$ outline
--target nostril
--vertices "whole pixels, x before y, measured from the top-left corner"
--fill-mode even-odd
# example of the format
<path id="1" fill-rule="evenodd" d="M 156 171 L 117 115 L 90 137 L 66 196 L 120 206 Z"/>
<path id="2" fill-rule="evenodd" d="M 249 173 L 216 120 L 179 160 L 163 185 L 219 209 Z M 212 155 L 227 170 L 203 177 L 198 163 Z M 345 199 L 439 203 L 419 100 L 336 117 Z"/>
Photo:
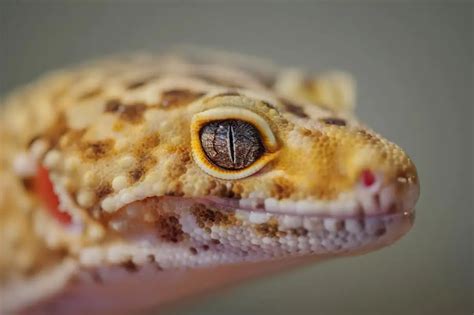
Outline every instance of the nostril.
<path id="1" fill-rule="evenodd" d="M 369 187 L 373 185 L 374 184 L 376 179 L 374 174 L 371 170 L 365 169 L 367 170 L 363 170 L 361 174 L 361 178 L 362 182 L 365 187 Z"/>

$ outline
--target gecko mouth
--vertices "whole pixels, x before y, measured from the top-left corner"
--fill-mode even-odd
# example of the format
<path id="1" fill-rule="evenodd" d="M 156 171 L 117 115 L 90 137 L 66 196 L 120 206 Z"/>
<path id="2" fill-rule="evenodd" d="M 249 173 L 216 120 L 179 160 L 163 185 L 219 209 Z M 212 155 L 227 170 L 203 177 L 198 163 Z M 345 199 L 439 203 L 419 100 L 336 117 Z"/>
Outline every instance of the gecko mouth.
<path id="1" fill-rule="evenodd" d="M 418 195 L 418 185 L 404 183 L 393 183 L 386 185 L 356 186 L 352 192 L 330 202 L 307 200 L 298 201 L 254 198 L 238 199 L 211 197 L 190 197 L 152 196 L 125 204 L 113 213 L 106 214 L 99 219 L 100 223 L 132 247 L 122 247 L 124 255 L 116 255 L 121 259 L 140 249 L 161 260 L 167 260 L 164 250 L 183 252 L 186 259 L 178 262 L 179 266 L 184 266 L 204 263 L 194 256 L 203 251 L 212 251 L 215 255 L 206 255 L 201 257 L 213 257 L 214 263 L 235 262 L 290 257 L 297 255 L 312 255 L 325 256 L 362 253 L 393 243 L 408 231 L 413 222 L 414 216 L 413 208 Z"/>
<path id="2" fill-rule="evenodd" d="M 278 213 L 259 209 L 255 210 L 231 206 L 229 200 L 223 199 L 168 197 L 151 197 L 126 205 L 110 218 L 106 224 L 113 230 L 134 243 L 138 242 L 144 248 L 166 248 L 167 244 L 174 244 L 186 248 L 184 255 L 199 256 L 204 251 L 214 252 L 217 263 L 247 260 L 257 260 L 311 255 L 326 256 L 358 254 L 391 244 L 405 234 L 411 227 L 414 217 L 414 211 L 387 213 L 368 216 L 354 215 L 341 216 L 322 214 L 305 215 L 294 213 Z M 190 260 L 199 259 L 191 256 Z"/>
<path id="3" fill-rule="evenodd" d="M 191 254 L 190 260 L 208 259 L 209 255 L 200 256 L 203 251 L 211 251 L 217 263 L 228 262 L 239 262 L 245 260 L 260 260 L 298 256 L 332 256 L 360 254 L 386 246 L 396 241 L 409 231 L 414 221 L 414 207 L 419 193 L 417 184 L 401 180 L 386 182 L 379 178 L 369 184 L 363 181 L 357 184 L 351 192 L 340 196 L 337 200 L 329 201 L 301 200 L 281 200 L 253 197 L 238 199 L 215 197 L 153 197 L 133 202 L 124 206 L 108 220 L 107 224 L 110 228 L 129 239 L 141 242 L 145 239 L 146 244 L 157 244 L 150 247 L 163 248 L 167 243 L 180 244 L 186 248 L 183 255 Z"/>

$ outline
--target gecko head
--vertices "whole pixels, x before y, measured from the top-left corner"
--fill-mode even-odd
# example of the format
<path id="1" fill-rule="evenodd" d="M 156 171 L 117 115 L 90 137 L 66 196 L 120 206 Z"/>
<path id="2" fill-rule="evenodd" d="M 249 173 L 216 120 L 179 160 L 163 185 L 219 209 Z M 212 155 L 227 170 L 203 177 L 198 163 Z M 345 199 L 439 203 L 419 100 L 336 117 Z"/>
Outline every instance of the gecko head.
<path id="1" fill-rule="evenodd" d="M 345 119 L 339 115 L 302 105 L 289 104 L 277 105 L 241 95 L 223 95 L 204 100 L 205 109 L 197 111 L 192 118 L 190 126 L 192 153 L 194 162 L 202 173 L 195 185 L 207 187 L 210 180 L 212 188 L 205 198 L 210 208 L 235 215 L 236 220 L 252 224 L 256 238 L 248 241 L 279 244 L 296 243 L 302 252 L 318 251 L 331 254 L 338 251 L 351 253 L 393 242 L 404 234 L 412 224 L 414 216 L 414 208 L 419 192 L 419 187 L 416 168 L 402 149 L 351 119 Z M 364 239 L 357 243 L 356 238 Z"/>
<path id="2" fill-rule="evenodd" d="M 192 254 L 204 257 L 203 251 L 214 250 L 216 262 L 235 262 L 306 255 L 331 256 L 361 253 L 392 243 L 408 231 L 412 224 L 414 215 L 413 209 L 418 196 L 418 181 L 415 166 L 400 148 L 353 121 L 305 106 L 274 104 L 241 94 L 226 94 L 205 97 L 194 105 L 188 118 L 192 158 L 178 180 L 185 196 L 143 200 L 132 205 L 132 209 L 160 209 L 157 213 L 171 213 L 172 219 L 162 219 L 165 236 L 178 243 L 187 239 L 193 241 Z"/>
<path id="3" fill-rule="evenodd" d="M 72 216 L 72 223 L 82 220 L 95 221 L 123 239 L 146 243 L 136 247 L 124 246 L 122 256 L 141 256 L 146 250 L 164 267 L 180 267 L 228 263 L 300 256 L 330 256 L 362 253 L 392 243 L 406 233 L 412 224 L 414 215 L 413 209 L 418 196 L 418 180 L 415 166 L 401 149 L 343 114 L 333 113 L 310 104 L 298 105 L 244 90 L 220 92 L 194 93 L 190 104 L 161 108 L 122 104 L 106 104 L 100 116 L 79 114 L 88 107 L 72 107 L 65 112 L 68 128 L 53 149 L 46 154 L 43 162 L 49 171 L 59 198 L 60 207 Z M 134 113 L 139 109 L 141 115 L 132 119 L 125 114 Z M 72 193 L 61 183 L 70 182 Z M 82 163 L 69 163 L 76 159 Z"/>

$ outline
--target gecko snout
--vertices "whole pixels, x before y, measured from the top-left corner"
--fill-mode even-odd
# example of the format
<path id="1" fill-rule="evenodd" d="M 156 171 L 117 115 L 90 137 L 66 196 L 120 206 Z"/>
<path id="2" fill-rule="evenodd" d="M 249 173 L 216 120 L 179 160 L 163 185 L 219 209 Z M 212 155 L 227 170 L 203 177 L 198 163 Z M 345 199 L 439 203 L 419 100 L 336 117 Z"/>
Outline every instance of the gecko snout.
<path id="1" fill-rule="evenodd" d="M 399 213 L 412 212 L 419 195 L 419 185 L 417 172 L 414 165 L 405 152 L 395 145 L 381 138 L 378 142 L 366 144 L 362 146 L 357 154 L 353 155 L 351 163 L 356 180 L 355 188 L 356 198 L 364 213 L 369 215 L 374 214 Z"/>

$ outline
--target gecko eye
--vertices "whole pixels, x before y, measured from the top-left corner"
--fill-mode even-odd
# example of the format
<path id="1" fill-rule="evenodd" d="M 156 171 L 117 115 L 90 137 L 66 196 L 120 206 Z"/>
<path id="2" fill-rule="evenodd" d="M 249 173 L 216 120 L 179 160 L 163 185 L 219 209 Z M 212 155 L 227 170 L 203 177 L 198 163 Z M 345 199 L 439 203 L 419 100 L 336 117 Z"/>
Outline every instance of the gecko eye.
<path id="1" fill-rule="evenodd" d="M 203 171 L 212 176 L 223 179 L 236 179 L 250 176 L 259 170 L 274 157 L 277 146 L 275 137 L 266 120 L 254 112 L 240 107 L 227 106 L 213 108 L 194 115 L 191 124 L 191 141 L 194 160 Z"/>
<path id="2" fill-rule="evenodd" d="M 247 167 L 253 163 L 261 157 L 265 151 L 258 130 L 251 124 L 241 120 L 224 120 L 211 122 L 204 126 L 200 132 L 200 138 L 202 147 L 208 159 L 219 167 L 230 170 L 239 170 Z"/>

